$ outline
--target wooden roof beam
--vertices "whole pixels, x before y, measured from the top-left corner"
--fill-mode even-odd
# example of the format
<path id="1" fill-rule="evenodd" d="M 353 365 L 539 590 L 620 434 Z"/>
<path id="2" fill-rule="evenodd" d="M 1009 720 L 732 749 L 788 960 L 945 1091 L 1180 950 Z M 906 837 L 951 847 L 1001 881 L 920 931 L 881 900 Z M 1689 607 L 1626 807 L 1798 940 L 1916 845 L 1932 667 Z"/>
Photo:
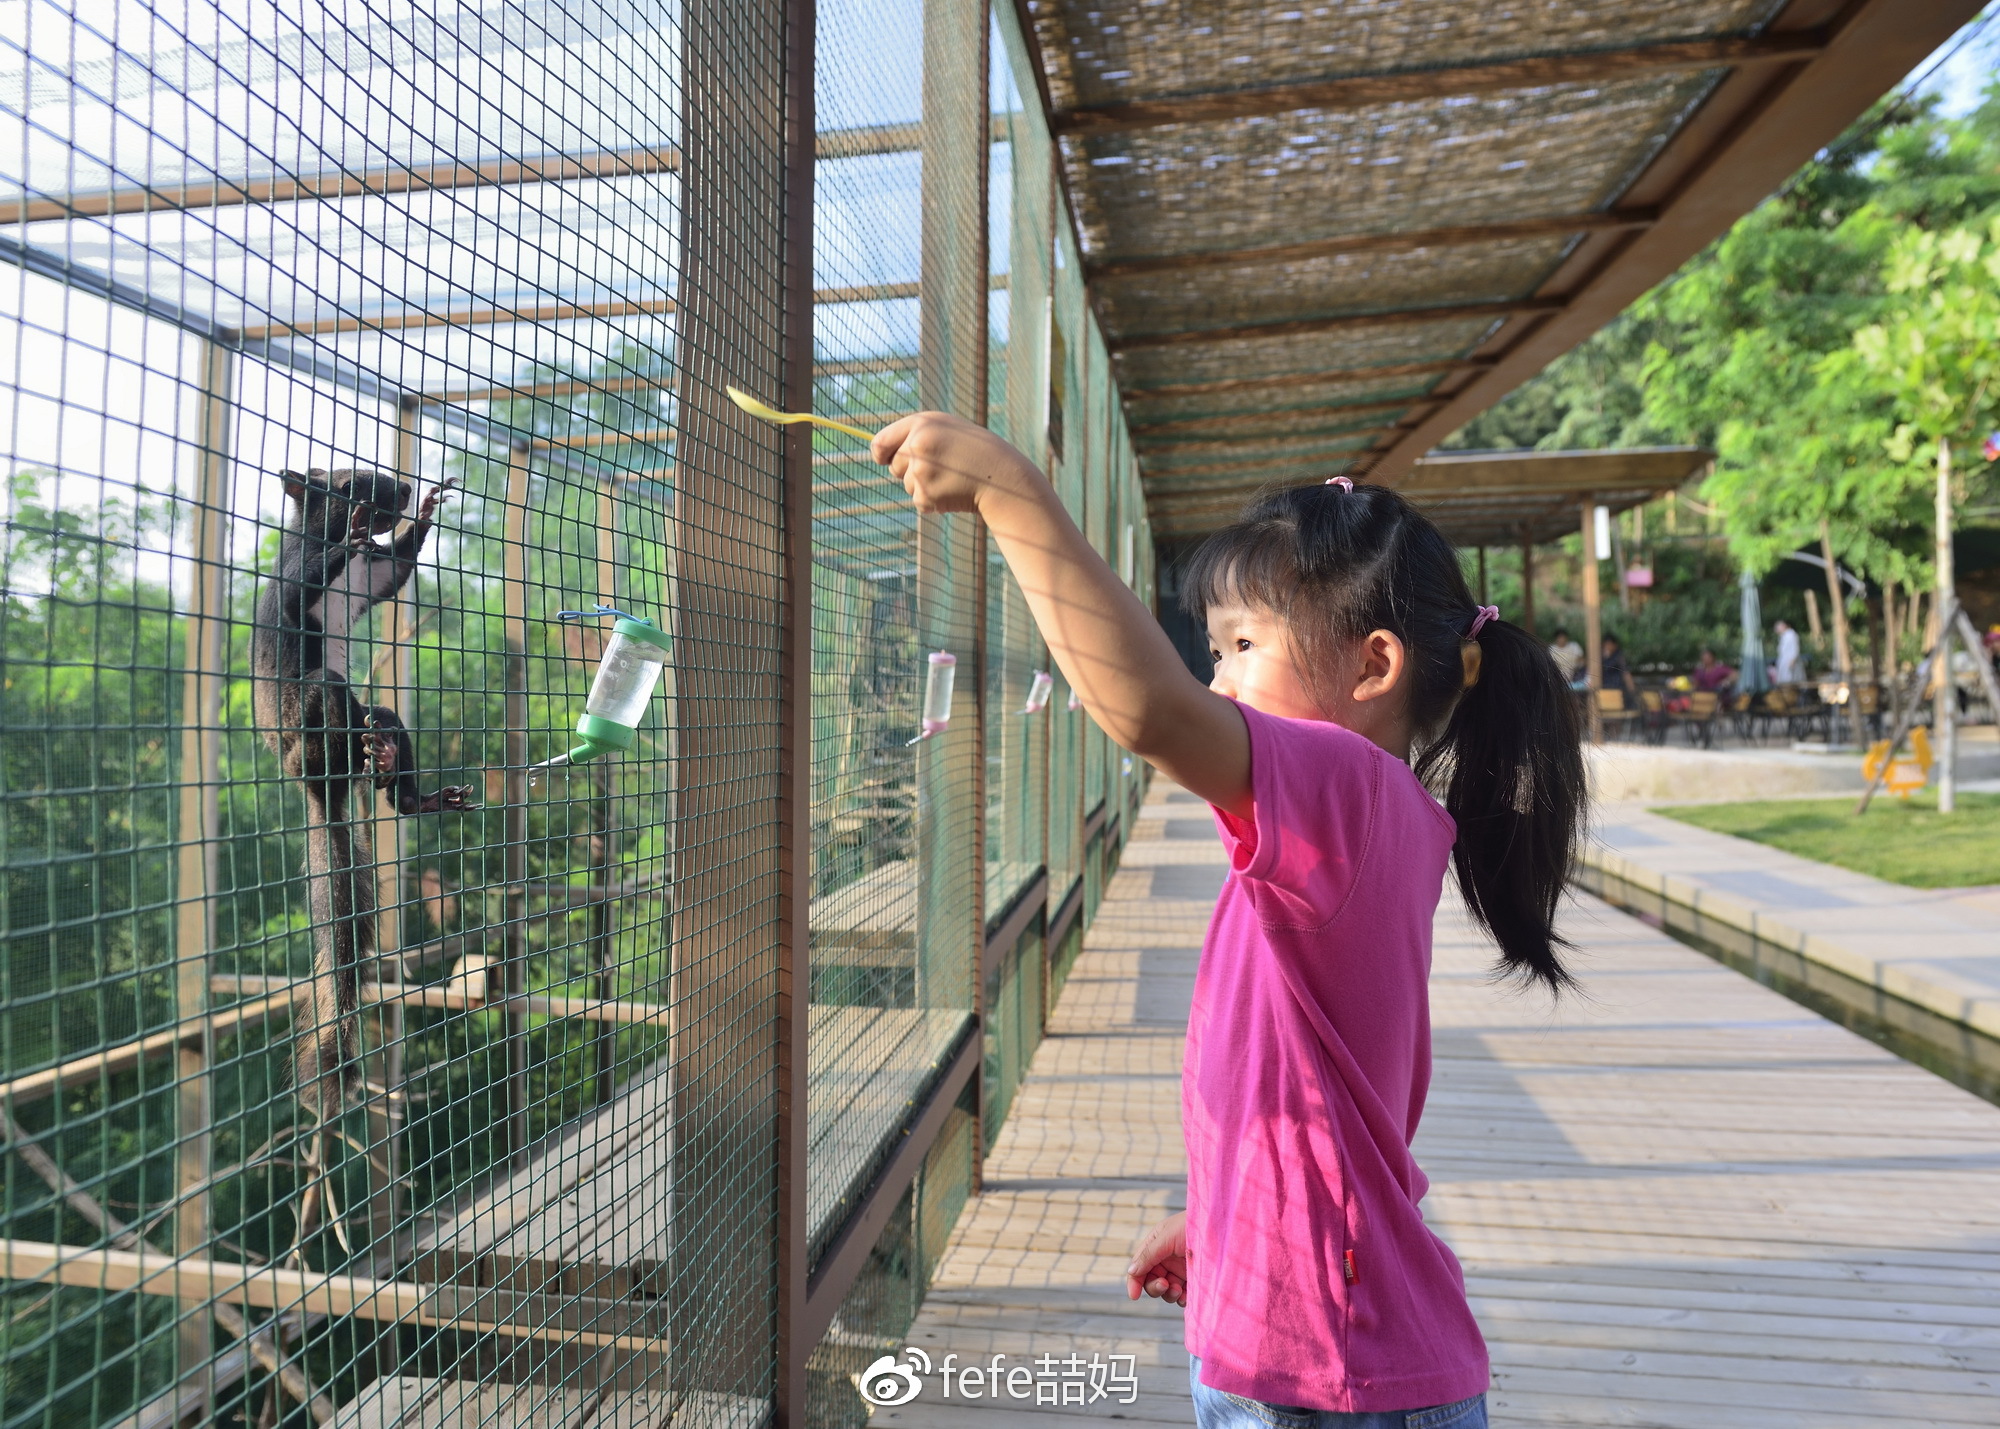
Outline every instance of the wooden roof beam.
<path id="1" fill-rule="evenodd" d="M 353 316 L 245 326 L 238 335 L 246 342 L 368 331 L 389 331 L 452 326 L 481 326 L 671 314 L 677 310 L 673 298 L 642 300 L 618 300 L 581 304 L 557 300 L 515 308 L 499 306 L 451 311 L 406 310 L 367 316 Z"/>
<path id="2" fill-rule="evenodd" d="M 1131 431 L 1136 442 L 1142 443 L 1146 437 L 1161 433 L 1214 431 L 1223 434 L 1240 429 L 1254 430 L 1279 428 L 1290 422 L 1315 422 L 1336 421 L 1346 417 L 1405 409 L 1429 400 L 1422 396 L 1406 396 L 1394 399 L 1300 408 L 1209 415 L 1131 425 Z"/>
<path id="3" fill-rule="evenodd" d="M 1308 452 L 1293 456 L 1281 454 L 1255 459 L 1147 470 L 1142 456 L 1141 465 L 1142 489 L 1149 498 L 1171 495 L 1173 488 L 1169 483 L 1180 477 L 1219 475 L 1237 471 L 1253 472 L 1283 465 L 1326 462 L 1332 463 L 1361 458 L 1369 454 L 1366 448 L 1316 453 Z M 1397 430 L 1390 427 L 1360 429 L 1330 435 L 1323 440 L 1335 440 Z"/>
<path id="4" fill-rule="evenodd" d="M 204 183 L 155 186 L 137 185 L 83 193 L 0 201 L 0 224 L 306 201 L 326 201 L 370 195 L 383 196 L 432 191 L 625 177 L 678 172 L 681 154 L 674 148 L 639 148 L 472 163 L 457 162 L 257 179 L 220 179 Z"/>
<path id="5" fill-rule="evenodd" d="M 1093 281 L 1215 267 L 1242 267 L 1303 261 L 1354 253 L 1462 246 L 1590 232 L 1645 228 L 1657 220 L 1657 210 L 1641 208 L 1534 218 L 1494 223 L 1385 233 L 1357 234 L 1300 243 L 1259 248 L 1163 255 L 1086 264 L 1086 276 Z"/>
<path id="6" fill-rule="evenodd" d="M 552 379 L 539 382 L 444 390 L 425 394 L 423 400 L 428 403 L 455 403 L 569 396 L 591 396 L 676 390 L 679 379 L 674 375 L 648 376 L 619 376 Z"/>
<path id="7" fill-rule="evenodd" d="M 1125 403 L 1227 394 L 1260 389 L 1329 384 L 1346 381 L 1362 381 L 1476 370 L 1492 366 L 1493 359 L 1456 358 L 1245 378 L 1238 378 L 1152 387 L 1122 386 L 1120 396 Z"/>
<path id="8" fill-rule="evenodd" d="M 1116 352 L 1229 341 L 1269 339 L 1379 327 L 1406 326 L 1426 323 L 1509 317 L 1521 313 L 1545 314 L 1559 312 L 1566 306 L 1566 300 L 1558 297 L 1530 297 L 1502 301 L 1386 310 L 1289 321 L 1133 335 L 1120 338 L 1111 344 Z"/>
<path id="9" fill-rule="evenodd" d="M 1179 124 L 1226 122 L 1312 109 L 1340 110 L 1579 82 L 1599 82 L 1653 72 L 1700 70 L 1798 62 L 1816 57 L 1828 46 L 1827 30 L 1816 28 L 1788 34 L 1661 43 L 1422 69 L 1354 75 L 1293 84 L 1056 110 L 1049 115 L 1056 135 L 1084 137 Z"/>
<path id="10" fill-rule="evenodd" d="M 1726 77 L 1624 193 L 1622 203 L 1656 207 L 1659 218 L 1649 229 L 1608 237 L 1579 251 L 1550 281 L 1567 299 L 1563 310 L 1498 335 L 1505 346 L 1489 352 L 1499 360 L 1450 393 L 1451 400 L 1392 441 L 1367 468 L 1372 479 L 1395 482 L 1429 449 L 1608 322 L 1752 209 L 1978 13 L 1981 0 L 1815 0 L 1794 0 L 1784 14 L 1831 22 L 1806 33 L 1826 35 L 1823 51 L 1801 62 L 1746 70 Z"/>
<path id="11" fill-rule="evenodd" d="M 0 200 L 0 225 L 178 210 L 197 210 L 485 187 L 617 178 L 679 172 L 682 156 L 677 148 L 665 145 L 468 163 L 456 161 L 304 175 L 233 179 L 174 185 L 133 185 L 73 194 Z M 921 147 L 921 124 L 907 123 L 824 131 L 816 136 L 817 158 L 839 159 L 918 151 Z M 1005 114 L 994 115 L 995 126 L 1005 123 Z"/>

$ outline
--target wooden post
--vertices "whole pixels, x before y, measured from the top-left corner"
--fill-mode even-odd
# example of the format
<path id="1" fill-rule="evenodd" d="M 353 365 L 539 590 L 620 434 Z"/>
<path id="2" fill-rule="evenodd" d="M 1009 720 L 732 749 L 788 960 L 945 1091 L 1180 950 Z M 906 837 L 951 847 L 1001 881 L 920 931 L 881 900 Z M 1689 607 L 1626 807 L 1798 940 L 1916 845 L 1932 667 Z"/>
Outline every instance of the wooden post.
<path id="1" fill-rule="evenodd" d="M 1580 506 L 1582 544 L 1580 568 L 1585 615 L 1585 634 L 1589 689 L 1586 695 L 1589 737 L 1593 743 L 1602 743 L 1602 722 L 1597 693 L 1603 688 L 1602 619 L 1595 523 L 1595 499 L 1587 496 Z"/>
<path id="2" fill-rule="evenodd" d="M 776 1068 L 776 1379 L 772 1429 L 806 1429 L 809 1393 L 808 1361 L 815 1345 L 804 1329 L 810 1281 L 808 1106 L 810 1038 L 813 754 L 811 709 L 813 680 L 812 437 L 802 424 L 788 429 L 782 451 L 780 669 L 778 924 Z M 813 410 L 815 132 L 815 0 L 785 0 L 786 75 L 782 209 L 784 230 L 780 388 L 788 411 Z"/>
<path id="3" fill-rule="evenodd" d="M 1531 636 L 1538 636 L 1535 601 L 1534 543 L 1524 535 L 1521 545 L 1522 597 L 1521 623 Z"/>
<path id="4" fill-rule="evenodd" d="M 504 636 L 504 766 L 503 873 L 507 914 L 502 940 L 502 984 L 509 999 L 525 996 L 527 989 L 527 943 L 528 809 L 527 526 L 531 450 L 524 440 L 517 440 L 511 449 L 504 511 L 503 588 Z M 510 1155 L 518 1159 L 529 1147 L 528 1015 L 521 1003 L 510 1001 L 507 1013 L 506 1051 L 507 1055 L 506 1139 Z"/>
<path id="5" fill-rule="evenodd" d="M 617 774 L 620 761 L 600 758 L 592 767 L 594 789 L 592 855 L 596 880 L 604 893 L 593 906 L 590 920 L 595 997 L 606 1002 L 617 994 L 616 942 L 618 901 L 609 895 L 618 873 Z M 611 476 L 607 473 L 599 487 L 596 522 L 597 550 L 596 556 L 597 598 L 601 604 L 618 606 L 618 510 Z M 593 1034 L 597 1102 L 610 1102 L 614 1091 L 616 1064 L 616 1026 L 599 1022 Z"/>
<path id="6" fill-rule="evenodd" d="M 402 1069 L 403 1011 L 401 1003 L 380 1003 L 374 1017 L 377 1041 L 367 1103 L 370 1159 L 369 1239 L 377 1262 L 375 1273 L 389 1273 L 383 1260 L 394 1261 L 393 1236 L 400 1212 L 399 1195 L 403 1165 L 401 1137 L 407 1101 Z M 376 964 L 362 975 L 376 982 L 403 982 L 405 829 L 387 790 L 375 799 L 372 844 L 377 862 Z M 405 594 L 377 606 L 376 635 L 381 647 L 371 669 L 372 701 L 395 710 L 409 724 L 413 715 L 403 693 L 412 686 L 409 642 L 414 638 L 413 581 Z M 414 482 L 418 473 L 422 410 L 413 398 L 399 404 L 395 471 L 402 479 Z"/>
<path id="7" fill-rule="evenodd" d="M 1892 728 L 1901 723 L 1900 634 L 1903 615 L 1896 605 L 1894 579 L 1885 579 L 1882 588 L 1882 604 L 1883 648 L 1882 665 L 1890 700 L 1890 713 Z"/>
<path id="8" fill-rule="evenodd" d="M 1823 517 L 1821 524 L 1820 541 L 1828 589 L 1837 681 L 1846 684 L 1849 692 L 1847 705 L 1835 706 L 1834 719 L 1836 726 L 1858 730 L 1858 697 L 1853 689 L 1850 635 L 1840 573 L 1830 540 L 1830 523 Z M 1840 743 L 1841 738 L 1833 727 L 1829 728 L 1829 744 Z"/>
<path id="9" fill-rule="evenodd" d="M 797 249 L 798 113 L 799 51 L 812 37 L 793 4 L 692 0 L 681 7 L 679 261 L 673 354 L 680 373 L 670 538 L 673 704 L 670 977 L 674 1193 L 668 1222 L 673 1390 L 773 1394 L 777 1377 L 781 1258 L 805 1249 L 780 1245 L 801 1167 L 779 1165 L 805 1107 L 788 1105 L 801 992 L 788 981 L 798 955 L 795 907 L 788 930 L 785 866 L 799 812 L 787 797 L 788 670 L 787 653 L 808 631 L 786 629 L 794 546 L 799 442 L 734 407 L 724 385 L 772 391 L 796 375 Z M 752 54 L 785 60 L 757 69 Z M 789 402 L 810 389 L 786 387 Z"/>
<path id="10" fill-rule="evenodd" d="M 1933 715 L 1936 738 L 1938 812 L 1955 813 L 1956 689 L 1951 667 L 1952 628 L 1941 622 L 1938 632 L 1937 682 Z M 1952 543 L 1951 451 L 1948 439 L 1940 437 L 1938 446 L 1935 509 L 1935 563 L 1936 587 L 1932 608 L 1941 615 L 1952 608 L 1955 598 L 1955 576 Z"/>
<path id="11" fill-rule="evenodd" d="M 214 944 L 219 867 L 222 693 L 227 664 L 229 610 L 226 561 L 231 503 L 230 424 L 233 400 L 234 354 L 216 341 L 204 340 L 200 348 L 201 376 L 194 529 L 182 691 L 176 881 L 175 1010 L 181 1023 L 204 1016 L 208 1008 L 210 956 Z M 212 1032 L 183 1044 L 177 1054 L 175 1250 L 184 1257 L 207 1256 L 211 1234 L 209 1185 L 212 1135 Z M 182 1303 L 176 1334 L 176 1388 L 195 1406 L 213 1399 L 211 1318 L 198 1303 Z"/>
<path id="12" fill-rule="evenodd" d="M 1624 520 L 1622 516 L 1612 516 L 1609 525 L 1612 541 L 1612 554 L 1614 573 L 1621 609 L 1629 614 L 1632 607 L 1631 589 L 1625 575 L 1627 564 L 1627 548 L 1624 535 Z"/>
<path id="13" fill-rule="evenodd" d="M 917 521 L 917 618 L 924 650 L 950 650 L 959 657 L 955 715 L 945 732 L 919 746 L 917 759 L 919 888 L 918 1007 L 979 1009 L 978 969 L 984 922 L 982 823 L 981 633 L 985 612 L 977 606 L 984 560 L 982 533 L 975 518 L 925 515 Z M 979 195 L 990 160 L 985 57 L 986 10 L 978 0 L 924 0 L 918 395 L 921 404 L 976 420 L 983 411 L 987 290 L 985 232 Z M 1070 416 L 1072 440 L 1085 441 L 1080 411 Z"/>

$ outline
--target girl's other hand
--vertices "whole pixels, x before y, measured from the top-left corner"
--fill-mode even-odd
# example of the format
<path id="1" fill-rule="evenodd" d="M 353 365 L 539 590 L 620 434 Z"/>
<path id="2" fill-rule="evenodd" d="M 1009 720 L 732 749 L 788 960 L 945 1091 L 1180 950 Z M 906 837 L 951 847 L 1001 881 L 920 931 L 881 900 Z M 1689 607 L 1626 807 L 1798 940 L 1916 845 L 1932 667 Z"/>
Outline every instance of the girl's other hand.
<path id="1" fill-rule="evenodd" d="M 946 413 L 926 411 L 896 421 L 874 436 L 870 453 L 901 481 L 919 512 L 972 512 L 997 491 L 1012 495 L 1025 494 L 1047 483 L 1022 453 L 988 429 Z"/>
<path id="2" fill-rule="evenodd" d="M 1135 1300 L 1143 1294 L 1168 1301 L 1184 1308 L 1187 1302 L 1187 1252 L 1186 1215 L 1184 1211 L 1161 1222 L 1139 1239 L 1125 1276 L 1128 1298 Z"/>

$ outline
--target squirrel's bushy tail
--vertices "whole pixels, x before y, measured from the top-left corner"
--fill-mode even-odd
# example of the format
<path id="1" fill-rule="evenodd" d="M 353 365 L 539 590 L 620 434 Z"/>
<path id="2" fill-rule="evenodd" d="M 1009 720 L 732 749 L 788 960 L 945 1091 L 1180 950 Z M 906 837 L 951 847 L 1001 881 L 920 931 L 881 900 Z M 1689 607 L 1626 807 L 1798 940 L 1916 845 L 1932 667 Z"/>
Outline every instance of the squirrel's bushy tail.
<path id="1" fill-rule="evenodd" d="M 322 1122 L 334 1121 L 347 1106 L 355 1077 L 358 969 L 372 952 L 375 909 L 372 859 L 367 830 L 348 818 L 348 785 L 338 779 L 326 781 L 324 796 L 309 791 L 305 870 L 315 949 L 314 977 L 294 1002 L 296 1092 L 300 1102 Z"/>

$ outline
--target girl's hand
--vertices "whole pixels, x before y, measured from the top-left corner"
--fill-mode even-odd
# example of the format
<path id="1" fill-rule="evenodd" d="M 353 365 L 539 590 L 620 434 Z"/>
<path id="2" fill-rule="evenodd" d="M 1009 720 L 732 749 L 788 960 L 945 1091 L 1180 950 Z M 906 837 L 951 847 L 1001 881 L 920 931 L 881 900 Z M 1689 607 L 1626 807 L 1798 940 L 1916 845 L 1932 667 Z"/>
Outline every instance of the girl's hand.
<path id="1" fill-rule="evenodd" d="M 870 454 L 901 480 L 919 512 L 974 512 L 995 494 L 1026 495 L 1048 486 L 1046 480 L 1018 450 L 989 430 L 949 414 L 929 410 L 901 419 L 880 431 L 873 440 Z"/>
<path id="2" fill-rule="evenodd" d="M 1135 1300 L 1143 1293 L 1185 1307 L 1187 1300 L 1187 1256 L 1186 1215 L 1184 1211 L 1164 1220 L 1139 1239 L 1125 1277 L 1128 1298 Z"/>

